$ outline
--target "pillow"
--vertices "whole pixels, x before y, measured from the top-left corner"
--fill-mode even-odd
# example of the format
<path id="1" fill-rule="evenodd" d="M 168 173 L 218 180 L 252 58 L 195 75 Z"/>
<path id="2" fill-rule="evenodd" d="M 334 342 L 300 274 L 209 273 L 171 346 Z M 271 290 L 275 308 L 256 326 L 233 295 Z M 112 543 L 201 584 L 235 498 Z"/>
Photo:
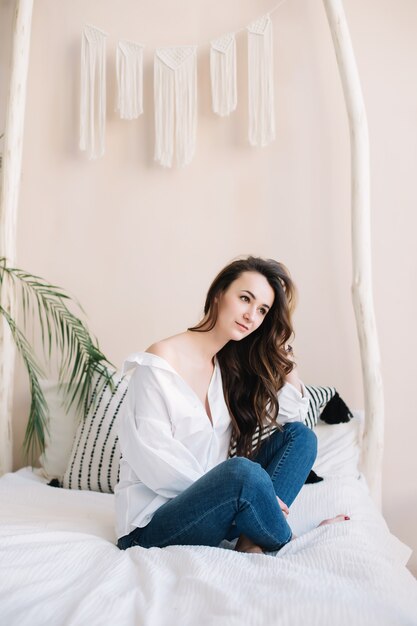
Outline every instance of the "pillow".
<path id="1" fill-rule="evenodd" d="M 310 401 L 308 413 L 305 422 L 308 427 L 313 428 L 317 425 L 321 413 L 326 405 L 336 394 L 336 389 L 332 387 L 305 385 L 305 388 Z"/>
<path id="2" fill-rule="evenodd" d="M 306 385 L 305 386 L 309 400 L 309 408 L 304 422 L 311 430 L 317 426 L 319 417 L 321 418 L 327 406 L 334 398 L 338 398 L 339 401 L 332 412 L 332 423 L 336 423 L 339 421 L 347 421 L 351 418 L 346 418 L 347 413 L 351 415 L 349 410 L 342 400 L 334 387 L 330 387 Z M 277 426 L 266 427 L 262 434 L 261 441 L 269 437 L 277 428 Z M 252 449 L 256 448 L 259 438 L 259 430 L 257 427 L 252 439 Z M 230 451 L 230 457 L 235 456 L 236 452 L 235 444 Z"/>
<path id="3" fill-rule="evenodd" d="M 63 479 L 63 488 L 90 490 L 112 493 L 118 480 L 120 453 L 115 424 L 117 416 L 120 412 L 127 390 L 130 375 L 123 376 L 116 372 L 113 376 L 114 390 L 108 383 L 104 386 L 95 405 L 91 406 L 84 421 L 78 425 L 69 460 Z M 333 387 L 306 386 L 310 399 L 310 404 L 307 416 L 305 420 L 306 425 L 312 428 L 317 426 L 319 416 L 329 402 L 338 394 Z M 306 481 L 307 483 L 319 481 L 323 479 L 312 471 Z M 271 434 L 272 430 L 262 436 L 262 440 Z"/>
<path id="4" fill-rule="evenodd" d="M 337 392 L 325 406 L 320 415 L 320 420 L 325 422 L 328 424 L 338 424 L 344 422 L 348 422 L 353 416 L 351 411 L 340 397 Z"/>
<path id="5" fill-rule="evenodd" d="M 326 479 L 342 476 L 351 476 L 356 478 L 360 475 L 359 465 L 361 444 L 364 428 L 364 415 L 363 411 L 355 411 L 352 417 L 348 422 L 333 424 L 319 423 L 315 430 L 318 440 L 318 451 L 316 460 L 312 469 Z"/>
<path id="6" fill-rule="evenodd" d="M 318 423 L 319 418 L 333 424 L 349 421 L 352 414 L 337 392 L 334 387 L 304 385 L 310 401 L 308 411 L 304 423 L 311 429 L 316 428 Z M 309 474 L 305 482 L 307 484 L 319 482 L 324 479 L 316 473 L 315 469 L 312 469 Z M 278 427 L 273 426 L 264 430 L 261 441 L 269 437 Z M 253 448 L 255 448 L 259 440 L 259 429 L 256 429 L 253 438 Z M 236 446 L 233 446 L 228 456 L 232 457 L 236 455 Z"/>
<path id="7" fill-rule="evenodd" d="M 306 390 L 310 400 L 308 412 L 304 422 L 309 428 L 314 428 L 318 439 L 318 449 L 316 461 L 304 484 L 312 484 L 323 480 L 321 465 L 317 461 L 322 455 L 320 448 L 320 430 L 322 427 L 318 420 L 331 424 L 338 424 L 342 422 L 349 422 L 352 414 L 334 387 L 330 387 L 305 385 Z M 338 450 L 337 442 L 330 446 L 331 451 Z"/>
<path id="8" fill-rule="evenodd" d="M 65 408 L 65 401 L 64 399 L 65 389 L 60 389 L 57 381 L 45 379 L 40 379 L 39 382 L 45 397 L 49 411 L 48 422 L 48 430 L 45 434 L 45 451 L 40 455 L 39 460 L 41 467 L 40 474 L 49 480 L 56 478 L 61 479 L 66 469 L 71 453 L 72 445 L 79 419 L 74 403 L 68 412 Z"/>
<path id="9" fill-rule="evenodd" d="M 116 420 L 127 392 L 129 376 L 122 376 L 119 372 L 115 372 L 112 378 L 114 386 L 113 390 L 107 382 L 101 389 L 97 397 L 98 378 L 84 421 L 78 425 L 67 467 L 63 477 L 62 487 L 70 489 L 80 489 L 112 493 L 118 480 L 118 474 L 120 455 L 119 445 L 116 433 Z"/>

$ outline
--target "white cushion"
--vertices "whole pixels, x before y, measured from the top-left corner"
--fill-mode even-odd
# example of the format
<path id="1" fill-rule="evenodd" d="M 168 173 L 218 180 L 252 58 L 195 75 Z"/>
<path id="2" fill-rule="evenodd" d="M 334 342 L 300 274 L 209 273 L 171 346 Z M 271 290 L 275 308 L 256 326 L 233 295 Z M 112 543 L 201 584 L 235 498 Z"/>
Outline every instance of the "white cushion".
<path id="1" fill-rule="evenodd" d="M 62 400 L 58 393 L 58 384 L 51 381 L 43 381 L 43 388 L 51 410 L 50 431 L 45 452 L 40 458 L 44 474 L 50 479 L 57 476 L 65 488 L 108 492 L 112 493 L 117 482 L 120 453 L 116 430 L 116 420 L 121 411 L 130 376 L 122 377 L 119 371 L 113 377 L 115 388 L 112 392 L 108 384 L 103 388 L 93 410 L 89 410 L 84 421 L 79 424 L 74 410 L 67 414 L 62 405 Z M 358 467 L 361 433 L 363 429 L 363 413 L 356 411 L 349 422 L 331 425 L 317 420 L 322 408 L 334 394 L 334 388 L 306 386 L 311 390 L 323 390 L 324 394 L 323 398 L 318 396 L 310 404 L 309 419 L 305 423 L 316 424 L 313 429 L 318 438 L 318 454 L 313 469 L 318 475 L 324 477 L 358 475 Z"/>
<path id="2" fill-rule="evenodd" d="M 122 377 L 120 373 L 115 373 L 113 376 L 114 390 L 107 384 L 101 389 L 96 402 L 92 402 L 86 416 L 85 420 L 79 424 L 73 443 L 70 458 L 63 479 L 63 488 L 80 489 L 112 493 L 118 478 L 120 451 L 117 436 L 116 422 L 126 395 L 129 377 L 127 376 Z M 94 389 L 92 399 L 96 395 Z"/>
<path id="3" fill-rule="evenodd" d="M 360 472 L 358 468 L 360 452 L 364 423 L 364 413 L 361 411 L 353 411 L 353 417 L 349 422 L 334 424 L 318 423 L 314 430 L 318 439 L 318 451 L 316 460 L 312 469 L 321 477 L 352 476 L 358 477 Z"/>

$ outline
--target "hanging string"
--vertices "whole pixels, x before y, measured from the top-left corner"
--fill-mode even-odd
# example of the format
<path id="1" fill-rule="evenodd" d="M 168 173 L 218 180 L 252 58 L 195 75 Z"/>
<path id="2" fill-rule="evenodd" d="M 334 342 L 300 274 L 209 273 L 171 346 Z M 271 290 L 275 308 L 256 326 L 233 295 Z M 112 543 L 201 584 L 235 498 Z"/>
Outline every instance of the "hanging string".
<path id="1" fill-rule="evenodd" d="M 119 41 L 116 54 L 117 98 L 116 110 L 119 111 L 120 117 L 122 119 L 130 120 L 138 118 L 143 112 L 143 46 L 138 44 L 127 41 Z"/>
<path id="2" fill-rule="evenodd" d="M 249 124 L 248 137 L 250 145 L 264 147 L 275 139 L 274 91 L 273 68 L 273 40 L 271 17 L 267 14 L 247 27 L 248 35 L 248 90 L 249 100 L 248 104 L 249 114 Z"/>
<path id="3" fill-rule="evenodd" d="M 154 59 L 155 128 L 155 160 L 165 167 L 171 167 L 173 162 L 175 152 L 178 167 L 186 166 L 192 159 L 195 152 L 197 113 L 197 85 L 196 46 L 176 46 L 171 48 L 157 48 Z"/>
<path id="4" fill-rule="evenodd" d="M 93 26 L 85 25 L 82 36 L 81 55 L 81 78 L 80 101 L 80 137 L 79 146 L 82 151 L 87 151 L 89 159 L 96 159 L 104 154 L 105 142 L 106 91 L 106 41 L 107 33 Z"/>
<path id="5" fill-rule="evenodd" d="M 227 32 L 230 33 L 232 32 L 236 35 L 247 31 L 247 25 L 237 30 L 228 29 L 230 31 L 225 31 L 222 35 L 218 36 L 209 37 L 207 43 L 203 44 L 190 44 L 188 41 L 186 45 L 191 45 L 200 48 L 204 45 L 210 46 L 210 42 L 214 40 L 221 39 Z M 284 4 L 289 0 L 281 0 L 269 10 L 265 10 L 261 15 L 267 15 L 271 16 Z M 161 46 L 155 45 L 150 45 L 145 42 L 140 44 L 148 49 L 157 48 Z M 175 47 L 185 45 L 181 43 L 163 47 Z M 247 24 L 249 24 L 256 21 L 256 18 L 251 20 L 247 20 Z M 143 38 L 141 36 L 140 41 L 143 42 Z"/>
<path id="6" fill-rule="evenodd" d="M 236 43 L 235 36 L 232 34 L 211 42 L 210 55 L 210 70 L 212 94 L 212 106 L 214 113 L 222 116 L 226 116 L 236 109 L 237 103 L 237 86 L 236 63 Z"/>
<path id="7" fill-rule="evenodd" d="M 271 10 L 265 10 L 262 15 L 267 15 L 271 16 L 273 14 L 284 4 L 289 0 L 282 0 L 274 6 Z M 244 27 L 243 27 L 238 30 L 232 31 L 237 35 L 247 31 L 247 26 L 246 26 Z M 256 21 L 256 19 L 254 19 L 250 21 L 249 20 L 248 24 L 252 23 Z"/>

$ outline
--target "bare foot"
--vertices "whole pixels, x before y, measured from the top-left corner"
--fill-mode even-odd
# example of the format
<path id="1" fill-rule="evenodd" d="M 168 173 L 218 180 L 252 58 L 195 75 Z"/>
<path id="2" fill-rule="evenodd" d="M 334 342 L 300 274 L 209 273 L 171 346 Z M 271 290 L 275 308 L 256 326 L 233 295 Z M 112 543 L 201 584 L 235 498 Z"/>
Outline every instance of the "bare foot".
<path id="1" fill-rule="evenodd" d="M 265 554 L 260 546 L 252 545 L 254 546 L 247 546 L 249 547 L 239 549 L 235 547 L 235 550 L 238 551 L 248 553 L 250 553 Z"/>
<path id="2" fill-rule="evenodd" d="M 254 553 L 263 554 L 263 551 L 261 547 L 255 544 L 246 536 L 242 534 L 239 538 L 234 550 L 247 553 Z"/>
<path id="3" fill-rule="evenodd" d="M 351 520 L 349 516 L 343 514 L 339 514 L 339 515 L 333 518 L 326 519 L 321 522 L 320 523 L 317 527 L 318 527 L 329 524 L 340 522 L 347 520 Z M 291 538 L 292 541 L 298 537 L 294 533 Z"/>
<path id="4" fill-rule="evenodd" d="M 350 520 L 350 517 L 344 514 L 340 514 L 336 516 L 336 517 L 323 520 L 317 527 L 338 522 L 341 522 L 346 520 Z"/>

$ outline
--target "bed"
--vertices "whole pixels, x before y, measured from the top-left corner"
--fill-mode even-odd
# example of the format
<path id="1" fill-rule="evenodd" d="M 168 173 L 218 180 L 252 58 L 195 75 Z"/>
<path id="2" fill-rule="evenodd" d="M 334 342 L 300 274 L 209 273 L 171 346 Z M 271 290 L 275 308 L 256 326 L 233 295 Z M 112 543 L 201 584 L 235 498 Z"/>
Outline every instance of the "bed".
<path id="1" fill-rule="evenodd" d="M 297 537 L 275 555 L 242 554 L 234 552 L 226 542 L 217 548 L 176 546 L 146 550 L 136 546 L 122 553 L 115 547 L 113 494 L 102 492 L 106 481 L 110 483 L 108 464 L 115 455 L 115 447 L 110 447 L 100 461 L 107 476 L 95 475 L 81 467 L 90 439 L 87 426 L 80 460 L 72 451 L 73 467 L 80 466 L 75 490 L 70 472 L 63 490 L 46 485 L 49 479 L 30 467 L 0 477 L 0 625 L 13 626 L 59 624 L 181 625 L 198 624 L 319 626 L 382 626 L 417 625 L 417 582 L 405 567 L 412 551 L 390 532 L 380 511 L 383 437 L 383 400 L 378 343 L 372 298 L 369 183 L 370 179 L 368 133 L 360 83 L 341 0 L 323 0 L 335 47 L 347 107 L 351 141 L 353 298 L 363 372 L 366 427 L 362 443 L 363 421 L 358 414 L 346 424 L 316 425 L 320 451 L 314 469 L 325 480 L 305 485 L 291 507 L 288 521 Z M 18 3 L 14 40 L 16 53 L 12 66 L 9 114 L 6 127 L 4 219 L 11 223 L 3 253 L 14 263 L 23 124 L 26 75 L 28 63 L 32 1 Z M 0 418 L 2 430 L 0 464 L 2 471 L 11 464 L 11 414 L 6 412 Z M 3 395 L 12 394 L 14 353 L 5 337 Z M 319 521 L 344 511 L 352 520 L 316 528 Z M 73 433 L 67 433 L 63 441 L 70 446 Z"/>
<path id="2" fill-rule="evenodd" d="M 304 486 L 290 509 L 288 520 L 297 537 L 278 552 L 265 555 L 236 553 L 226 540 L 218 548 L 178 546 L 148 550 L 138 547 L 121 552 L 115 545 L 113 494 L 74 489 L 57 489 L 49 486 L 41 471 L 27 467 L 0 478 L 0 578 L 0 623 L 10 626 L 109 624 L 132 625 L 256 624 L 364 626 L 417 625 L 417 582 L 405 566 L 412 551 L 390 532 L 380 512 L 370 497 L 367 482 L 360 468 L 360 443 L 363 431 L 363 416 L 357 411 L 348 423 L 331 425 L 319 422 L 316 427 L 319 445 L 318 458 L 313 468 L 324 480 Z M 351 521 L 317 527 L 318 522 L 342 512 L 349 513 Z"/>

